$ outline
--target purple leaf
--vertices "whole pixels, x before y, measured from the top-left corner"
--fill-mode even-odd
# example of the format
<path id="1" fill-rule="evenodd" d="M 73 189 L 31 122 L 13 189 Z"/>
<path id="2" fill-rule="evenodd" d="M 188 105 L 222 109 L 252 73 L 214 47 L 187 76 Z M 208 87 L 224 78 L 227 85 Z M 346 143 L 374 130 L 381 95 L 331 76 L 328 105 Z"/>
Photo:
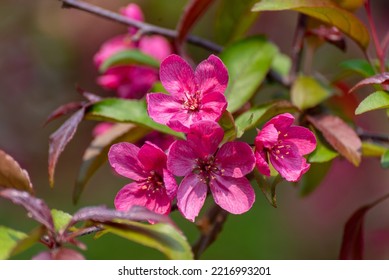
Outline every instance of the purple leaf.
<path id="1" fill-rule="evenodd" d="M 95 103 L 102 100 L 103 99 L 99 96 L 92 93 L 86 91 L 79 86 L 77 86 L 76 89 L 82 96 L 90 102 L 93 103 Z"/>
<path id="2" fill-rule="evenodd" d="M 32 194 L 34 193 L 33 187 L 28 174 L 26 170 L 22 169 L 18 163 L 9 155 L 0 149 L 0 186 L 7 188 L 19 189 L 20 190 L 27 191 Z"/>
<path id="3" fill-rule="evenodd" d="M 359 260 L 363 259 L 364 243 L 363 233 L 364 223 L 364 219 L 367 212 L 372 208 L 389 197 L 389 193 L 373 203 L 364 206 L 358 209 L 349 219 L 346 224 L 344 228 L 342 243 L 341 248 L 339 259 L 348 259 Z"/>
<path id="4" fill-rule="evenodd" d="M 85 102 L 81 101 L 82 102 L 79 101 L 75 102 L 68 103 L 59 107 L 50 114 L 46 120 L 44 124 L 45 125 L 54 120 L 62 116 L 76 111 L 80 109 L 84 106 L 85 106 Z"/>
<path id="5" fill-rule="evenodd" d="M 23 207 L 28 211 L 28 215 L 32 218 L 46 227 L 50 231 L 54 231 L 54 225 L 50 210 L 44 201 L 40 199 L 33 197 L 29 193 L 12 189 L 5 189 L 0 191 L 0 196 L 11 201 L 15 204 L 19 205 Z"/>
<path id="6" fill-rule="evenodd" d="M 387 85 L 389 84 L 389 72 L 384 72 L 362 80 L 353 87 L 349 92 L 350 93 L 363 86 L 368 85 L 374 84 Z"/>
<path id="7" fill-rule="evenodd" d="M 75 113 L 58 129 L 54 133 L 50 135 L 49 142 L 49 163 L 48 167 L 49 177 L 50 186 L 53 187 L 54 183 L 54 175 L 55 169 L 58 159 L 60 155 L 63 151 L 66 146 L 73 137 L 76 131 L 79 124 L 82 120 L 84 116 L 85 112 L 85 107 L 83 107 Z"/>

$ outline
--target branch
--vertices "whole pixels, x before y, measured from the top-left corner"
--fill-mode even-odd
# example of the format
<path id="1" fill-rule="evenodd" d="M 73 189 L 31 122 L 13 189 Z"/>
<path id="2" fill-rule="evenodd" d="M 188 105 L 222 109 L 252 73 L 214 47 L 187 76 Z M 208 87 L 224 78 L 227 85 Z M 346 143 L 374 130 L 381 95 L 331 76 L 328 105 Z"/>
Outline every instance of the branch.
<path id="1" fill-rule="evenodd" d="M 357 133 L 359 137 L 363 140 L 370 140 L 376 142 L 380 142 L 389 144 L 389 135 L 367 132 L 362 129 L 358 127 L 356 130 Z"/>
<path id="2" fill-rule="evenodd" d="M 171 38 L 177 38 L 178 34 L 176 30 L 169 29 L 138 21 L 128 18 L 119 14 L 102 8 L 88 3 L 83 1 L 75 0 L 60 0 L 63 4 L 63 8 L 73 8 L 87 12 L 125 25 L 134 27 L 139 29 L 142 34 L 157 34 L 165 36 Z M 222 49 L 222 47 L 212 42 L 196 36 L 190 35 L 185 39 L 190 43 L 209 50 L 216 52 L 220 52 Z"/>
<path id="3" fill-rule="evenodd" d="M 299 14 L 296 30 L 294 36 L 292 50 L 292 64 L 289 81 L 291 82 L 296 78 L 297 74 L 300 69 L 302 57 L 302 53 L 306 28 L 307 16 L 303 14 Z"/>

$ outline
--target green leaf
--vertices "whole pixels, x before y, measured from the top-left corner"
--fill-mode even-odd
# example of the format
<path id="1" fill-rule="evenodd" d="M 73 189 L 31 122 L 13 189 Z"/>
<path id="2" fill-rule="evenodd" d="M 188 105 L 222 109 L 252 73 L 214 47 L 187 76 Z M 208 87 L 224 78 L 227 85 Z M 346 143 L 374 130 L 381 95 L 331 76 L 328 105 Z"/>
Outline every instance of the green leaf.
<path id="1" fill-rule="evenodd" d="M 73 217 L 69 214 L 63 211 L 55 209 L 52 209 L 51 212 L 53 218 L 54 226 L 56 231 L 59 232 L 65 229 L 69 223 L 72 218 Z"/>
<path id="2" fill-rule="evenodd" d="M 278 53 L 274 58 L 271 67 L 271 69 L 283 77 L 289 76 L 287 75 L 289 74 L 291 67 L 292 63 L 290 57 L 284 54 L 280 53 Z"/>
<path id="3" fill-rule="evenodd" d="M 264 175 L 262 175 L 256 168 L 253 173 L 256 181 L 259 187 L 265 196 L 265 197 L 270 204 L 275 208 L 277 208 L 276 191 L 276 187 L 282 180 L 281 176 L 279 175 L 268 177 Z"/>
<path id="4" fill-rule="evenodd" d="M 338 154 L 338 153 L 333 150 L 326 145 L 324 144 L 316 137 L 317 139 L 317 146 L 315 150 L 309 155 L 308 160 L 309 162 L 314 163 L 321 163 L 330 161 L 339 155 Z"/>
<path id="5" fill-rule="evenodd" d="M 245 34 L 258 17 L 259 13 L 252 13 L 251 8 L 257 0 L 220 0 L 217 8 L 215 22 L 215 31 L 216 37 L 219 43 L 223 44 L 238 40 Z"/>
<path id="6" fill-rule="evenodd" d="M 183 234 L 170 224 L 160 223 L 151 225 L 137 222 L 132 222 L 126 221 L 124 224 L 104 225 L 103 227 L 109 232 L 138 243 L 158 250 L 165 254 L 170 259 L 193 259 L 191 248 Z"/>
<path id="7" fill-rule="evenodd" d="M 224 137 L 222 141 L 222 143 L 224 143 L 235 140 L 237 135 L 236 128 L 235 124 L 234 119 L 231 113 L 227 111 L 225 111 L 219 121 L 219 125 L 223 128 L 224 132 Z"/>
<path id="8" fill-rule="evenodd" d="M 381 166 L 384 168 L 389 168 L 389 150 L 388 150 L 382 155 L 381 160 Z"/>
<path id="9" fill-rule="evenodd" d="M 120 124 L 115 125 L 103 134 L 96 137 L 85 151 L 83 157 L 81 166 L 77 178 L 73 195 L 73 199 L 74 203 L 77 203 L 88 182 L 93 175 L 107 160 L 107 155 L 110 148 L 113 144 L 121 142 L 129 142 L 134 143 L 138 141 L 148 133 L 150 129 L 143 127 L 139 127 L 132 124 Z"/>
<path id="10" fill-rule="evenodd" d="M 183 134 L 176 132 L 172 130 L 166 126 L 155 122 L 148 116 L 145 100 L 128 100 L 116 98 L 107 98 L 90 106 L 87 111 L 86 116 L 87 119 L 102 121 L 122 122 L 129 123 L 133 123 L 143 127 L 154 129 L 161 132 L 173 135 L 178 137 L 183 138 Z"/>
<path id="11" fill-rule="evenodd" d="M 352 71 L 361 75 L 364 77 L 368 77 L 372 76 L 376 73 L 375 72 L 374 68 L 370 65 L 368 61 L 361 59 L 351 59 L 353 60 L 349 60 L 341 62 L 340 65 L 343 69 Z"/>
<path id="12" fill-rule="evenodd" d="M 354 15 L 348 11 L 339 7 L 329 0 L 263 0 L 254 5 L 252 11 L 262 12 L 263 11 L 270 11 L 293 10 L 310 16 L 330 25 L 335 26 L 355 41 L 358 45 L 364 49 L 367 49 L 370 40 L 369 33 L 362 21 L 361 21 Z"/>
<path id="13" fill-rule="evenodd" d="M 12 251 L 17 244 L 18 241 L 26 237 L 26 234 L 12 229 L 7 227 L 1 226 L 0 227 L 0 259 L 4 260 L 5 259 L 9 258 L 11 255 Z"/>
<path id="14" fill-rule="evenodd" d="M 332 163 L 332 161 L 326 161 L 328 162 L 316 163 L 311 164 L 309 171 L 305 174 L 304 175 L 301 180 L 300 191 L 300 195 L 302 196 L 306 196 L 312 193 L 320 184 L 326 176 L 331 167 Z"/>
<path id="15" fill-rule="evenodd" d="M 365 98 L 358 106 L 355 111 L 356 116 L 357 115 L 370 111 L 381 109 L 385 109 L 389 108 L 389 95 L 387 92 L 383 91 L 376 91 Z"/>
<path id="16" fill-rule="evenodd" d="M 273 58 L 277 52 L 277 47 L 262 37 L 256 36 L 239 41 L 225 48 L 223 52 L 220 55 L 228 70 L 229 74 L 229 82 L 225 93 L 228 103 L 227 110 L 233 113 L 240 109 L 246 102 L 250 100 L 266 76 L 271 66 Z"/>
<path id="17" fill-rule="evenodd" d="M 13 256 L 23 252 L 31 247 L 37 243 L 41 241 L 42 236 L 48 232 L 44 226 L 40 226 L 36 228 L 25 237 L 19 240 L 15 246 L 14 246 L 10 255 Z"/>
<path id="18" fill-rule="evenodd" d="M 305 76 L 300 75 L 294 82 L 291 89 L 291 99 L 292 103 L 302 110 L 315 107 L 325 100 L 330 97 L 331 93 L 328 89 L 321 85 L 318 81 L 311 77 Z"/>
<path id="19" fill-rule="evenodd" d="M 103 73 L 104 72 L 109 68 L 114 66 L 131 65 L 143 65 L 152 67 L 157 68 L 159 68 L 160 63 L 154 58 L 135 49 L 131 50 L 126 50 L 118 52 L 111 56 L 103 62 L 99 69 L 99 71 Z"/>
<path id="20" fill-rule="evenodd" d="M 235 120 L 235 124 L 237 128 L 237 138 L 240 138 L 244 133 L 246 131 L 257 126 L 259 123 L 263 122 L 276 115 L 286 112 L 291 112 L 296 111 L 296 108 L 289 102 L 285 100 L 277 101 L 260 105 L 252 108 L 241 115 Z"/>
<path id="21" fill-rule="evenodd" d="M 386 146 L 381 145 L 377 143 L 367 141 L 363 141 L 365 142 L 362 142 L 362 155 L 366 157 L 381 157 L 388 149 L 388 147 Z"/>

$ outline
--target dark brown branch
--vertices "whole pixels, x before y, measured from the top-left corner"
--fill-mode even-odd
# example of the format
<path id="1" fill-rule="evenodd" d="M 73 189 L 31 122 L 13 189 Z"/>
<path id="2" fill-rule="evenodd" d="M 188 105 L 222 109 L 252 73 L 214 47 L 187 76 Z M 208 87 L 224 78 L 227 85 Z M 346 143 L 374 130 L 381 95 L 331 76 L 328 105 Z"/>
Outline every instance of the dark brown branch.
<path id="1" fill-rule="evenodd" d="M 300 70 L 302 57 L 302 53 L 304 41 L 305 34 L 306 30 L 306 26 L 307 16 L 303 14 L 299 14 L 296 30 L 294 36 L 292 50 L 292 65 L 290 75 L 290 81 L 288 82 L 292 82 L 296 77 L 299 70 Z"/>
<path id="2" fill-rule="evenodd" d="M 177 38 L 178 34 L 176 30 L 173 30 L 157 26 L 143 22 L 133 20 L 119 14 L 102 8 L 83 1 L 75 0 L 60 0 L 63 4 L 63 8 L 73 8 L 81 10 L 105 18 L 112 20 L 125 25 L 135 27 L 139 29 L 142 34 L 157 34 L 165 36 L 171 38 Z M 212 42 L 199 37 L 193 35 L 189 35 L 186 39 L 191 44 L 216 52 L 220 52 L 222 49 L 222 47 Z"/>
<path id="3" fill-rule="evenodd" d="M 195 244 L 193 245 L 192 250 L 194 254 L 194 258 L 198 260 L 201 255 L 216 239 L 218 235 L 221 231 L 228 216 L 228 212 L 222 209 L 218 205 L 214 205 L 197 223 L 197 225 L 201 233 L 201 235 Z"/>
<path id="4" fill-rule="evenodd" d="M 369 140 L 375 142 L 380 142 L 389 144 L 389 135 L 367 132 L 360 128 L 357 128 L 356 131 L 361 140 Z"/>

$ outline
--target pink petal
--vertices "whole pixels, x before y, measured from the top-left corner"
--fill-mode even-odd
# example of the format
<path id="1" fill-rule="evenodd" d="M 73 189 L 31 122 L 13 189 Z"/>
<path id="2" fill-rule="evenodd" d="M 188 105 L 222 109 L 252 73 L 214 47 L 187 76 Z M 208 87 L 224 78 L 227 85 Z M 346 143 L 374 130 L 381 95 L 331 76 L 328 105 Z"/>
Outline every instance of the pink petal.
<path id="1" fill-rule="evenodd" d="M 92 132 L 93 137 L 96 137 L 101 135 L 110 130 L 114 125 L 113 123 L 106 122 L 102 122 L 95 126 Z"/>
<path id="2" fill-rule="evenodd" d="M 228 73 L 227 69 L 223 63 L 218 57 L 214 55 L 210 55 L 209 58 L 201 62 L 197 67 L 195 71 L 195 75 L 196 83 L 198 84 L 198 88 L 205 94 L 209 92 L 213 92 L 224 93 L 228 83 Z"/>
<path id="3" fill-rule="evenodd" d="M 266 153 L 262 150 L 256 150 L 255 155 L 256 162 L 256 166 L 259 172 L 264 175 L 266 176 L 270 176 L 270 169 L 269 165 L 267 161 Z"/>
<path id="4" fill-rule="evenodd" d="M 194 174 L 190 174 L 183 179 L 178 189 L 177 196 L 177 205 L 179 210 L 185 218 L 193 222 L 198 215 L 203 205 L 207 195 L 207 188 L 206 184 L 200 181 L 198 175 Z"/>
<path id="5" fill-rule="evenodd" d="M 129 35 L 125 34 L 126 35 L 119 35 L 105 42 L 100 48 L 100 49 L 95 55 L 93 59 L 96 66 L 96 67 L 100 67 L 101 64 L 107 59 L 114 54 L 120 51 L 128 49 L 133 49 L 135 46 L 133 42 L 130 38 Z"/>
<path id="6" fill-rule="evenodd" d="M 219 165 L 222 170 L 224 176 L 239 178 L 244 176 L 252 171 L 255 165 L 255 159 L 254 154 L 251 148 L 247 143 L 243 142 L 228 142 L 222 146 L 219 150 L 216 155 L 216 161 Z"/>
<path id="7" fill-rule="evenodd" d="M 294 117 L 289 113 L 283 113 L 285 114 L 281 114 L 274 117 L 264 125 L 264 128 L 269 125 L 273 124 L 277 131 L 283 132 L 284 131 L 290 127 L 293 123 L 294 121 Z"/>
<path id="8" fill-rule="evenodd" d="M 179 98 L 183 96 L 186 91 L 190 93 L 195 92 L 196 89 L 194 79 L 194 74 L 193 70 L 189 64 L 179 56 L 174 54 L 169 56 L 161 63 L 160 72 L 160 79 L 164 87 L 169 93 L 177 98 Z"/>
<path id="9" fill-rule="evenodd" d="M 226 109 L 227 107 L 227 101 L 224 95 L 220 93 L 215 92 L 211 92 L 202 97 L 200 111 L 202 121 L 203 120 L 207 120 L 218 121 Z"/>
<path id="10" fill-rule="evenodd" d="M 175 138 L 171 135 L 166 134 L 156 131 L 152 131 L 143 138 L 142 141 L 144 142 L 148 141 L 154 144 L 159 147 L 164 151 L 166 151 L 175 140 Z"/>
<path id="11" fill-rule="evenodd" d="M 227 177 L 221 176 L 217 176 L 215 180 L 211 180 L 210 184 L 210 188 L 216 204 L 225 210 L 233 214 L 241 214 L 248 211 L 252 206 L 255 200 L 255 195 L 254 191 L 246 177 L 238 178 Z"/>
<path id="12" fill-rule="evenodd" d="M 260 147 L 264 147 L 270 149 L 275 145 L 278 141 L 279 134 L 278 131 L 273 124 L 269 124 L 264 126 L 262 130 L 258 132 L 258 134 L 255 139 L 255 144 L 256 146 L 260 145 Z"/>
<path id="13" fill-rule="evenodd" d="M 182 104 L 178 103 L 172 96 L 160 93 L 151 93 L 146 95 L 147 104 L 147 108 L 149 116 L 155 121 L 162 124 L 167 124 L 169 120 L 182 110 Z"/>
<path id="14" fill-rule="evenodd" d="M 176 197 L 178 186 L 176 181 L 172 173 L 166 169 L 163 169 L 163 180 L 165 185 L 166 191 L 166 193 L 170 200 L 172 200 Z"/>
<path id="15" fill-rule="evenodd" d="M 191 125 L 201 120 L 201 112 L 189 112 L 189 113 L 184 110 L 182 110 L 178 112 L 165 124 L 170 127 L 172 129 L 178 132 L 181 132 L 188 133 Z"/>
<path id="16" fill-rule="evenodd" d="M 211 121 L 200 121 L 193 124 L 190 128 L 190 130 L 187 135 L 187 140 L 189 144 L 200 158 L 202 158 L 215 153 L 218 147 L 224 136 L 224 132 L 222 128 L 215 122 Z"/>
<path id="17" fill-rule="evenodd" d="M 120 9 L 120 14 L 121 14 L 129 18 L 134 20 L 143 22 L 144 20 L 144 16 L 142 10 L 138 5 L 134 3 L 131 3 L 127 5 L 127 6 Z"/>
<path id="18" fill-rule="evenodd" d="M 152 35 L 154 36 L 144 36 L 140 39 L 139 43 L 139 47 L 140 51 L 153 57 L 160 61 L 162 61 L 168 56 L 172 53 L 172 51 L 171 46 L 169 42 L 165 37 L 157 35 Z"/>
<path id="19" fill-rule="evenodd" d="M 157 146 L 152 143 L 148 142 L 146 142 L 140 149 L 138 154 L 138 158 L 140 162 L 144 167 L 146 171 L 160 171 L 162 174 L 162 170 L 166 167 L 167 157 L 165 153 Z"/>
<path id="20" fill-rule="evenodd" d="M 306 163 L 306 159 L 300 155 L 297 146 L 289 142 L 289 149 L 285 145 L 283 148 L 275 149 L 270 152 L 270 160 L 275 169 L 276 169 L 285 180 L 295 182 L 299 180 L 304 173 L 308 170 L 310 165 Z"/>
<path id="21" fill-rule="evenodd" d="M 139 99 L 143 98 L 146 93 L 150 90 L 152 86 L 158 79 L 158 74 L 156 70 L 147 67 L 135 66 L 125 66 L 129 69 L 125 72 L 124 70 L 121 74 L 121 80 L 117 88 L 118 96 L 129 99 Z"/>
<path id="22" fill-rule="evenodd" d="M 99 76 L 97 79 L 97 84 L 106 89 L 110 90 L 114 90 L 120 85 L 121 77 L 115 74 L 106 74 Z"/>
<path id="23" fill-rule="evenodd" d="M 108 153 L 108 157 L 110 164 L 117 173 L 128 178 L 135 180 L 140 180 L 145 178 L 145 173 L 143 168 L 138 160 L 138 156 L 139 148 L 133 144 L 123 142 L 112 145 Z"/>
<path id="24" fill-rule="evenodd" d="M 310 153 L 314 150 L 315 150 L 317 142 L 316 141 L 315 135 L 308 129 L 304 127 L 300 126 L 291 126 L 287 131 L 287 136 L 282 135 L 281 133 L 280 138 L 280 139 L 284 139 L 285 142 L 291 142 L 296 145 L 299 151 L 300 155 L 305 155 Z"/>
<path id="25" fill-rule="evenodd" d="M 168 156 L 167 163 L 168 170 L 172 172 L 175 176 L 185 176 L 192 172 L 196 165 L 197 156 L 190 145 L 189 145 L 187 141 L 177 140 L 170 147 Z"/>

